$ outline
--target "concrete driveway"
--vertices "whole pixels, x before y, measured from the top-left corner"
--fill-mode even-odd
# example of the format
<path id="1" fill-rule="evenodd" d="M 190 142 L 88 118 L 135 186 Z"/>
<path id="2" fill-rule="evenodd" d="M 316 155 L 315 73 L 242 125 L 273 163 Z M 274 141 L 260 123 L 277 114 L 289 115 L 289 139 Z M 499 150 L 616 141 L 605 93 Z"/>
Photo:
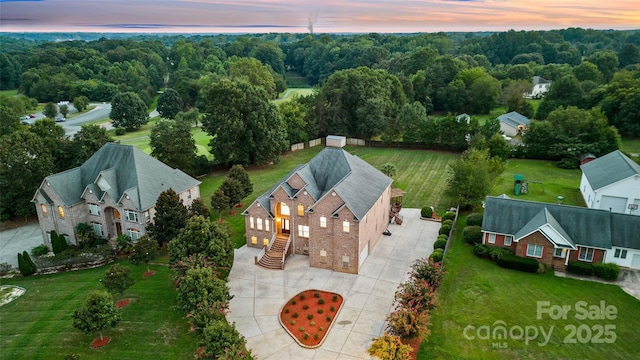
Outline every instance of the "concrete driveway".
<path id="1" fill-rule="evenodd" d="M 17 252 L 21 253 L 26 250 L 30 253 L 31 249 L 39 245 L 43 244 L 43 239 L 39 224 L 36 222 L 27 225 L 12 229 L 6 230 L 0 232 L 0 263 L 8 263 L 17 269 L 18 264 L 17 259 Z"/>
<path id="2" fill-rule="evenodd" d="M 640 300 L 640 270 L 622 270 L 618 282 L 617 282 L 624 291 L 635 297 Z"/>
<path id="3" fill-rule="evenodd" d="M 228 285 L 234 298 L 230 301 L 230 311 L 227 317 L 229 322 L 235 322 L 236 328 L 247 340 L 247 345 L 258 358 L 264 360 L 311 359 L 371 359 L 367 352 L 373 338 L 382 335 L 386 327 L 385 319 L 392 310 L 394 295 L 399 284 L 407 280 L 411 265 L 415 259 L 427 257 L 431 253 L 438 234 L 440 223 L 420 219 L 420 209 L 402 209 L 401 214 L 404 218 L 403 225 L 389 225 L 392 236 L 383 236 L 363 264 L 359 275 L 341 273 L 323 269 L 309 268 L 308 256 L 296 255 L 289 257 L 284 271 L 268 270 L 254 265 L 254 258 L 261 249 L 243 247 L 235 251 L 234 265 L 230 273 Z M 336 292 L 344 296 L 345 302 L 322 346 L 315 349 L 306 349 L 299 346 L 282 327 L 278 320 L 280 308 L 292 297 L 305 289 L 315 289 Z"/>

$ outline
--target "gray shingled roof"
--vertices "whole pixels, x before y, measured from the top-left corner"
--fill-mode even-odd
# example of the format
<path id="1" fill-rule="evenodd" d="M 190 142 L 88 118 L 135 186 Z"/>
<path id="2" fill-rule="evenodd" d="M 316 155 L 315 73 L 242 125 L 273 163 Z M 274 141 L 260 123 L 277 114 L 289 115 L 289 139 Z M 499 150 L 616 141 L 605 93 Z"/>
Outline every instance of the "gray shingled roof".
<path id="1" fill-rule="evenodd" d="M 529 125 L 530 121 L 528 118 L 514 111 L 512 111 L 512 112 L 498 116 L 498 120 L 507 124 L 515 128 L 516 128 L 520 125 L 525 126 L 525 127 Z"/>
<path id="2" fill-rule="evenodd" d="M 132 146 L 111 143 L 107 143 L 83 164 L 79 167 L 45 177 L 56 192 L 60 195 L 65 205 L 73 205 L 82 201 L 82 194 L 86 188 L 100 191 L 95 194 L 102 197 L 103 193 L 95 183 L 101 175 L 112 187 L 106 191 L 117 202 L 126 191 L 139 210 L 145 210 L 154 206 L 158 196 L 164 191 L 171 188 L 180 193 L 200 183 L 199 181 L 179 170 L 170 167 L 160 161 Z"/>
<path id="3" fill-rule="evenodd" d="M 546 208 L 555 221 L 565 232 L 576 245 L 581 245 L 609 249 L 613 246 L 618 246 L 636 249 L 640 249 L 640 216 L 614 213 L 605 210 L 593 209 L 571 206 L 492 197 L 487 197 L 485 201 L 485 208 L 482 227 L 484 231 L 506 234 L 516 234 L 528 225 L 527 224 Z"/>
<path id="4" fill-rule="evenodd" d="M 640 175 L 640 166 L 621 152 L 617 150 L 591 161 L 585 164 L 581 165 L 581 169 L 587 179 L 593 190 L 597 190 L 611 184 L 635 175 Z"/>
<path id="5" fill-rule="evenodd" d="M 573 248 L 575 244 L 562 227 L 548 210 L 547 208 L 544 208 L 535 216 L 522 228 L 515 234 L 515 239 L 517 240 L 539 229 L 540 229 L 557 245 L 564 247 L 569 247 Z"/>
<path id="6" fill-rule="evenodd" d="M 327 147 L 306 164 L 297 167 L 267 192 L 256 200 L 264 206 L 264 199 L 268 198 L 275 190 L 281 187 L 289 192 L 289 187 L 286 182 L 294 173 L 298 173 L 305 183 L 304 189 L 317 201 L 333 190 L 344 200 L 345 204 L 354 214 L 355 218 L 359 220 L 363 218 L 391 183 L 392 179 L 361 159 L 340 148 L 334 147 Z M 299 191 L 303 189 L 293 189 Z"/>

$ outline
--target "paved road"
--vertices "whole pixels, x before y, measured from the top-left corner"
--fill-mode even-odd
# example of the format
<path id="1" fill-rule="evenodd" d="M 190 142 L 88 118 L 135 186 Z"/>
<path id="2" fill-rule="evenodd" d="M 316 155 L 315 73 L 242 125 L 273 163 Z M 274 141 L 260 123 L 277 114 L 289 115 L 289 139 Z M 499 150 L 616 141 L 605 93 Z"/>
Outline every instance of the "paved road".
<path id="1" fill-rule="evenodd" d="M 95 108 L 88 112 L 77 116 L 62 123 L 57 123 L 65 129 L 66 135 L 73 136 L 76 132 L 80 130 L 82 124 L 93 122 L 97 120 L 104 119 L 108 119 L 111 111 L 111 104 L 105 103 L 96 103 L 91 105 L 95 105 Z"/>
<path id="2" fill-rule="evenodd" d="M 38 223 L 34 222 L 14 229 L 5 230 L 0 232 L 0 263 L 8 263 L 17 269 L 17 253 L 20 252 L 27 251 L 30 253 L 32 248 L 37 246 L 43 244 L 43 237 Z"/>

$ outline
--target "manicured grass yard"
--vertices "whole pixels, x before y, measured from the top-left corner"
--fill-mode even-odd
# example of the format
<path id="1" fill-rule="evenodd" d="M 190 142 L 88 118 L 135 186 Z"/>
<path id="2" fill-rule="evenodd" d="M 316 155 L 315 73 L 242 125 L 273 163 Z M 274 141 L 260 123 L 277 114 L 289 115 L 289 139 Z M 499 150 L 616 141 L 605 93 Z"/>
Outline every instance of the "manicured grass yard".
<path id="1" fill-rule="evenodd" d="M 125 297 L 133 300 L 130 304 L 122 309 L 122 320 L 116 327 L 105 330 L 104 335 L 111 337 L 111 343 L 101 349 L 91 349 L 90 342 L 98 335 L 85 335 L 73 327 L 71 315 L 85 300 L 90 291 L 105 289 L 99 281 L 111 265 L 106 265 L 95 269 L 26 278 L 1 279 L 0 284 L 21 286 L 27 290 L 23 296 L 0 308 L 0 359 L 63 359 L 67 353 L 78 353 L 81 359 L 192 359 L 197 349 L 197 338 L 190 333 L 188 322 L 173 308 L 176 304 L 176 295 L 169 280 L 170 269 L 166 266 L 150 265 L 157 273 L 150 277 L 142 277 L 147 265 L 135 266 L 124 260 L 123 265 L 132 267 L 131 273 L 136 283 L 125 292 Z"/>
<path id="2" fill-rule="evenodd" d="M 508 159 L 505 170 L 497 181 L 490 194 L 495 195 L 506 194 L 512 198 L 534 201 L 553 203 L 557 203 L 557 196 L 564 196 L 564 204 L 580 206 L 586 206 L 579 190 L 581 174 L 580 169 L 568 170 L 556 167 L 552 161 L 518 159 Z M 514 174 L 523 174 L 525 179 L 529 181 L 528 193 L 516 196 L 514 192 Z M 543 184 L 534 183 L 531 181 L 539 181 Z"/>
<path id="3" fill-rule="evenodd" d="M 446 276 L 442 284 L 439 310 L 431 319 L 431 338 L 422 344 L 419 359 L 638 359 L 640 355 L 640 343 L 638 333 L 640 326 L 640 301 L 622 291 L 618 286 L 587 281 L 556 277 L 550 272 L 544 275 L 532 274 L 503 269 L 488 260 L 477 258 L 472 251 L 472 247 L 463 243 L 460 236 L 463 220 L 456 229 L 456 237 L 445 259 Z M 509 338 L 503 340 L 479 339 L 477 329 L 483 326 L 489 327 L 492 331 L 501 325 L 508 330 L 516 326 L 536 326 L 539 335 L 527 345 L 524 340 Z M 590 305 L 600 306 L 601 301 L 616 308 L 618 313 L 615 319 L 593 320 L 576 320 L 575 304 L 579 301 L 584 301 Z M 544 313 L 541 320 L 537 320 L 537 301 L 549 301 L 551 305 L 570 305 L 572 310 L 567 314 L 567 319 L 554 320 Z M 614 325 L 615 340 L 611 343 L 593 343 L 588 340 L 596 339 L 599 325 Z M 553 325 L 554 329 L 547 345 L 541 346 L 544 341 L 540 327 L 547 333 Z M 582 329 L 579 335 L 569 333 L 571 325 Z M 564 343 L 565 338 L 577 340 L 575 344 Z M 601 339 L 613 338 L 601 332 Z M 464 330 L 470 325 L 476 328 L 469 328 L 466 338 Z M 531 338 L 535 333 L 530 329 Z M 502 320 L 505 324 L 495 323 Z M 518 337 L 518 330 L 513 333 Z"/>

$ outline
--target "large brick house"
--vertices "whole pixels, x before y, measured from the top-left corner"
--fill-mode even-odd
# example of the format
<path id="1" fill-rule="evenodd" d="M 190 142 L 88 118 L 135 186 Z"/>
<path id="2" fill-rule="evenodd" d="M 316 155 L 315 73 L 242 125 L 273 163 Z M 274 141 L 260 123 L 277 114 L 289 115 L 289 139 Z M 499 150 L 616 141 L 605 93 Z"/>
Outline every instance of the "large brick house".
<path id="1" fill-rule="evenodd" d="M 601 209 L 609 211 L 636 215 L 640 216 L 640 166 L 620 151 L 617 150 L 581 165 L 582 172 L 580 190 L 586 203 L 589 208 Z"/>
<path id="2" fill-rule="evenodd" d="M 507 197 L 486 197 L 482 229 L 482 243 L 489 245 L 509 248 L 518 256 L 534 258 L 548 266 L 560 270 L 566 270 L 566 266 L 571 261 L 598 262 L 612 262 L 624 267 L 640 269 L 640 217 L 596 209 L 511 199 Z"/>
<path id="3" fill-rule="evenodd" d="M 84 163 L 78 167 L 45 177 L 32 200 L 35 205 L 45 245 L 50 246 L 51 231 L 64 236 L 69 244 L 78 244 L 76 229 L 78 224 L 85 223 L 93 227 L 96 236 L 112 240 L 121 234 L 127 234 L 135 241 L 145 233 L 145 227 L 154 217 L 156 200 L 163 191 L 172 188 L 179 196 L 185 206 L 191 205 L 192 201 L 200 197 L 199 181 L 179 170 L 170 167 L 158 160 L 134 147 L 108 142 Z"/>
<path id="4" fill-rule="evenodd" d="M 263 248 L 259 261 L 272 257 L 283 269 L 285 256 L 291 253 L 308 256 L 310 266 L 348 273 L 358 273 L 360 266 L 387 227 L 389 220 L 390 207 L 391 179 L 364 161 L 340 148 L 345 142 L 338 137 L 328 137 L 327 147 L 306 164 L 298 166 L 268 191 L 259 197 L 244 211 L 247 246 Z"/>

